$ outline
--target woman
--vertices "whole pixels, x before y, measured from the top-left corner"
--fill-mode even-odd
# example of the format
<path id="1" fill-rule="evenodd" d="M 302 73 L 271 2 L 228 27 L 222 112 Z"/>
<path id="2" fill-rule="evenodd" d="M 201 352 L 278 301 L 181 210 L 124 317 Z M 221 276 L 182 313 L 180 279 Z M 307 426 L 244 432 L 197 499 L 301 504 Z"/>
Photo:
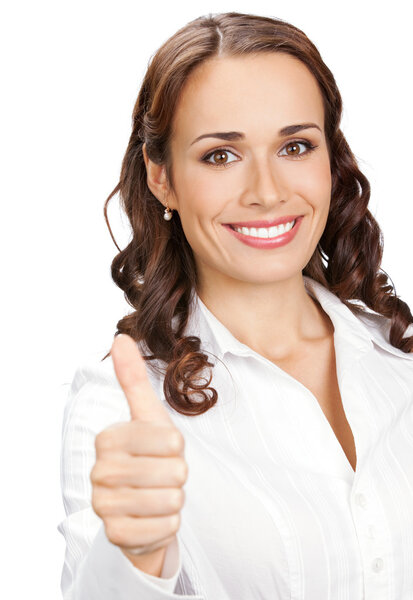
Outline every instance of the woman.
<path id="1" fill-rule="evenodd" d="M 248 599 L 252 598 L 317 600 L 331 598 L 404 600 L 413 596 L 413 433 L 413 317 L 406 303 L 396 296 L 380 266 L 383 248 L 380 228 L 367 208 L 371 190 L 339 127 L 343 104 L 333 76 L 304 32 L 282 20 L 233 12 L 196 18 L 164 43 L 150 62 L 133 113 L 133 129 L 122 167 L 120 181 L 106 203 L 119 192 L 133 231 L 132 242 L 114 258 L 111 275 L 135 310 L 119 321 L 113 347 L 100 364 L 86 364 L 76 372 L 65 412 L 62 457 L 63 496 L 68 517 L 58 527 L 68 542 L 61 584 L 65 599 Z"/>

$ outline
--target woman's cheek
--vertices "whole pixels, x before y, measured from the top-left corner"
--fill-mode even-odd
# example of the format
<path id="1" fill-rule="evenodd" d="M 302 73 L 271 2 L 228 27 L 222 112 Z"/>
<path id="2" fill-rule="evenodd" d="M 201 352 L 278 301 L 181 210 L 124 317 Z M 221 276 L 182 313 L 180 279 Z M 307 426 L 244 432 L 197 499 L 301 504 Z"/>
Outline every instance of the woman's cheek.
<path id="1" fill-rule="evenodd" d="M 321 164 L 314 164 L 308 171 L 303 179 L 305 186 L 302 195 L 306 197 L 317 205 L 324 205 L 330 201 L 332 180 L 329 164 L 319 163 Z"/>

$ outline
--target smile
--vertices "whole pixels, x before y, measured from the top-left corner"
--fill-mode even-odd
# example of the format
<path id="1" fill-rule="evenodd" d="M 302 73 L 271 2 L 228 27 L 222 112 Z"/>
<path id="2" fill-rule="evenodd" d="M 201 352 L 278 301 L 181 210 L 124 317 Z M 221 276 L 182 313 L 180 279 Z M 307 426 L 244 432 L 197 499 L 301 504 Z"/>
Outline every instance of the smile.
<path id="1" fill-rule="evenodd" d="M 296 220 L 294 220 L 284 224 L 267 228 L 256 228 L 238 227 L 230 226 L 237 232 L 250 237 L 254 237 L 266 239 L 275 238 L 289 231 L 295 226 Z"/>
<path id="2" fill-rule="evenodd" d="M 228 224 L 223 225 L 226 230 L 239 241 L 248 246 L 261 249 L 271 249 L 283 246 L 291 242 L 296 236 L 304 216 L 300 216 L 291 221 L 276 226 L 268 227 L 238 227 Z"/>

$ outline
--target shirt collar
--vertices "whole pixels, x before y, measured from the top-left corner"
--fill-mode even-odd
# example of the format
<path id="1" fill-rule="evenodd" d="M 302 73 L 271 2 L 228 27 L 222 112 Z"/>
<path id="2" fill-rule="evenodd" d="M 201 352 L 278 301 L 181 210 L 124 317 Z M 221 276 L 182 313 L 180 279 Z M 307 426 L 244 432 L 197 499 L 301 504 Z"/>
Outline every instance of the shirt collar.
<path id="1" fill-rule="evenodd" d="M 388 343 L 388 333 L 390 325 L 390 320 L 377 313 L 372 312 L 361 315 L 356 315 L 334 294 L 320 283 L 307 276 L 302 276 L 307 292 L 319 302 L 323 309 L 329 316 L 334 326 L 334 334 L 336 349 L 345 349 L 346 353 L 354 352 L 353 358 L 373 349 L 375 344 L 391 354 L 413 361 L 413 353 L 406 353 Z M 192 298 L 189 318 L 185 335 L 195 335 L 200 337 L 203 349 L 210 352 L 221 359 L 227 353 L 244 356 L 256 354 L 250 347 L 240 342 L 206 306 L 194 290 Z M 413 334 L 413 326 L 411 326 L 405 336 Z"/>

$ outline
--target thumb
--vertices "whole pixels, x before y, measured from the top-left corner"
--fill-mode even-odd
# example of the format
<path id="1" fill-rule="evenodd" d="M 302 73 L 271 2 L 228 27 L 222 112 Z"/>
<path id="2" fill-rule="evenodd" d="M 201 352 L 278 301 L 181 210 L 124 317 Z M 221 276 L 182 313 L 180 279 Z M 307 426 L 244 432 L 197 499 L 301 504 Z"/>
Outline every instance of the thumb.
<path id="1" fill-rule="evenodd" d="M 115 373 L 121 387 L 126 397 L 130 410 L 132 420 L 153 421 L 162 422 L 173 424 L 173 421 L 157 396 L 152 386 L 147 374 L 145 363 L 133 338 L 126 334 L 118 334 L 115 338 L 112 345 L 111 352 Z"/>

